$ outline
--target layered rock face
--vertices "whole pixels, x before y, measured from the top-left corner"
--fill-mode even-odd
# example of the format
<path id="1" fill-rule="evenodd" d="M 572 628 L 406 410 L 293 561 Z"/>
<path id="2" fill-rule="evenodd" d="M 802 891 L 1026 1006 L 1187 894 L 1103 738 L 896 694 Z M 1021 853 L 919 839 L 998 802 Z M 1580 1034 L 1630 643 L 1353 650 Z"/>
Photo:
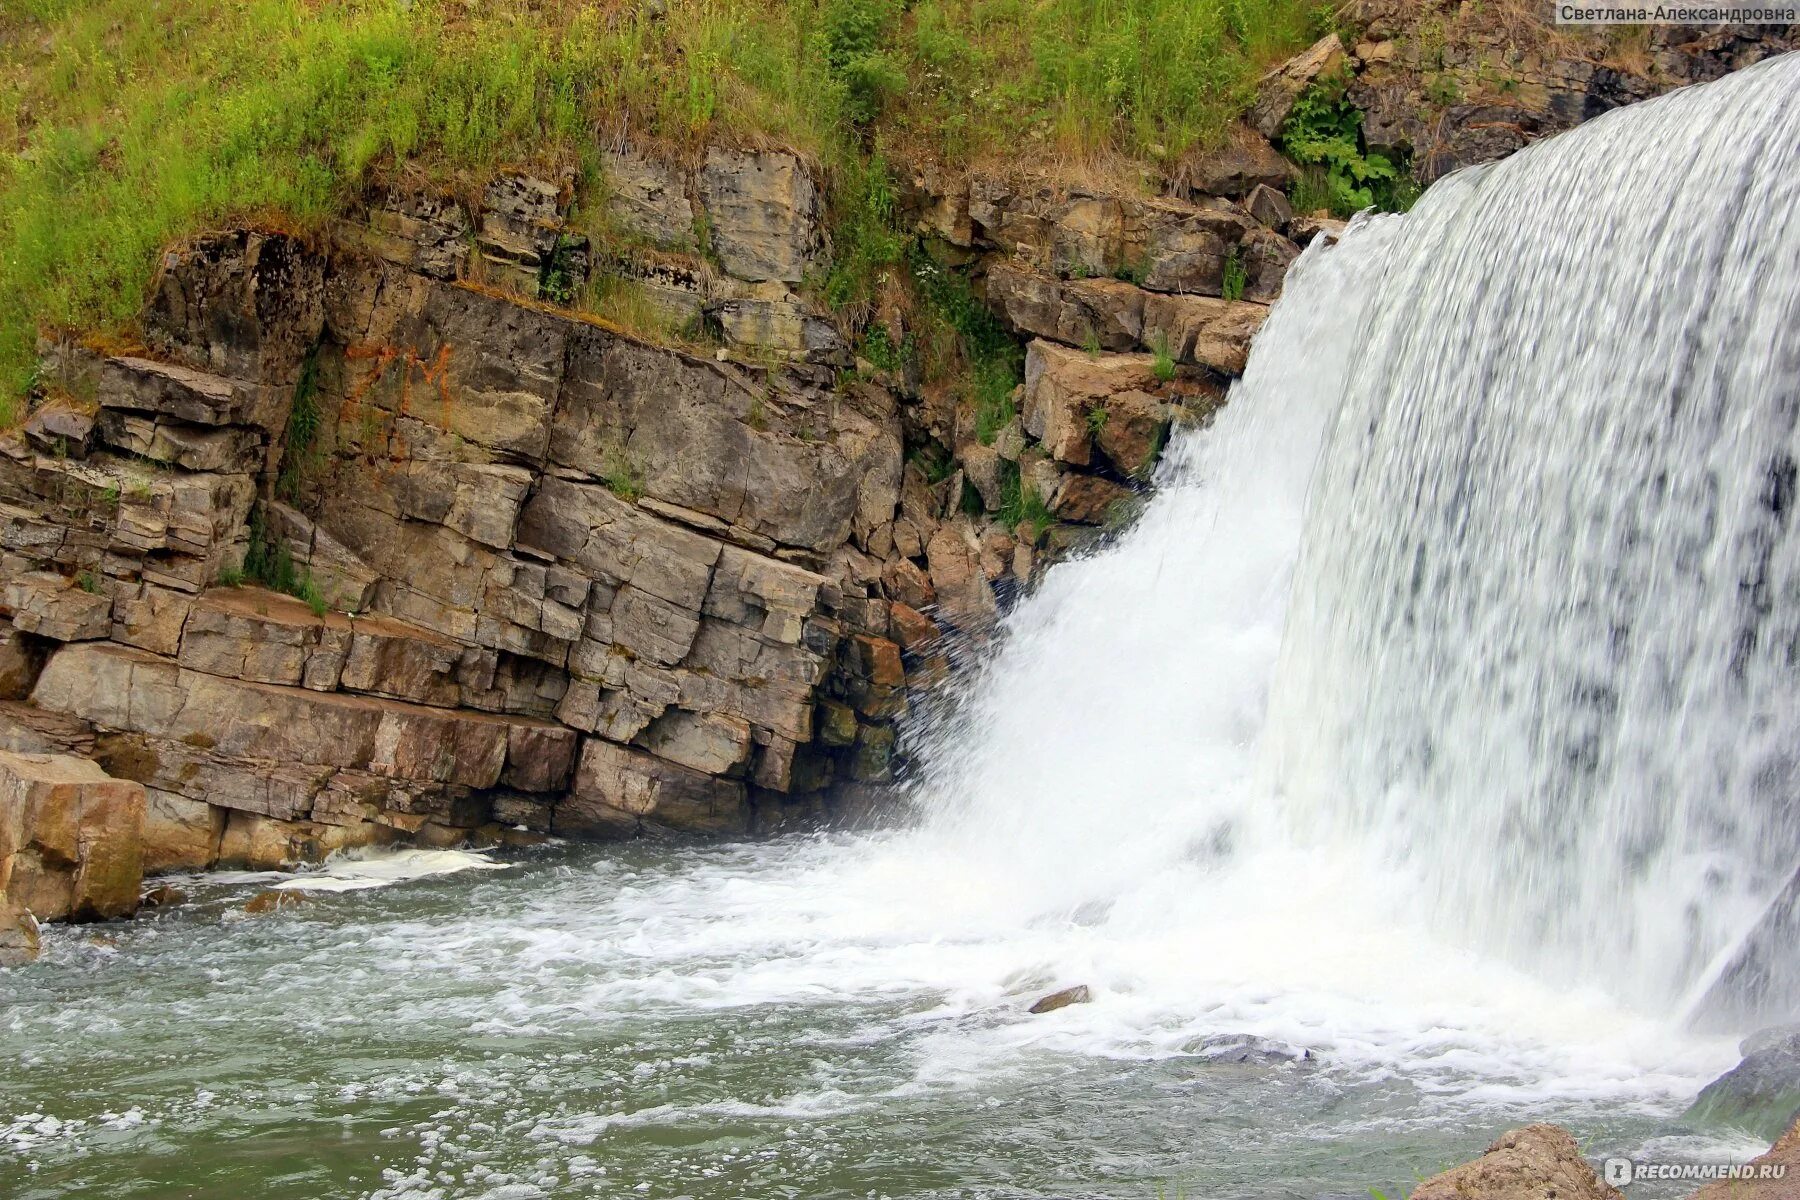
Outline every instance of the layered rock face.
<path id="1" fill-rule="evenodd" d="M 1494 160 L 1608 111 L 1686 85 L 1704 82 L 1800 47 L 1800 27 L 1655 25 L 1632 31 L 1552 26 L 1547 9 L 1542 20 L 1526 20 L 1477 6 L 1407 0 L 1362 0 L 1353 13 L 1359 32 L 1344 58 L 1327 65 L 1348 75 L 1350 100 L 1364 113 L 1363 133 L 1370 150 L 1411 157 L 1418 180 L 1427 184 L 1459 167 Z"/>
<path id="2" fill-rule="evenodd" d="M 529 830 L 616 838 L 654 827 L 738 834 L 820 814 L 830 784 L 886 782 L 908 680 L 883 589 L 842 570 L 844 557 L 893 530 L 902 478 L 900 421 L 890 393 L 802 363 L 757 367 L 660 348 L 494 287 L 455 280 L 478 254 L 526 278 L 566 246 L 537 206 L 556 192 L 519 184 L 476 222 L 420 197 L 392 198 L 328 250 L 249 230 L 211 236 L 171 251 L 134 352 L 58 347 L 45 360 L 58 394 L 0 447 L 1 746 L 86 755 L 145 793 L 142 841 L 148 869 L 290 862 L 395 838 L 440 844 Z M 748 270 L 787 275 L 786 233 L 743 187 L 725 199 L 747 215 L 734 235 Z M 939 630 L 910 609 L 909 644 L 928 647 Z M 250 571 L 300 597 L 242 585 Z"/>

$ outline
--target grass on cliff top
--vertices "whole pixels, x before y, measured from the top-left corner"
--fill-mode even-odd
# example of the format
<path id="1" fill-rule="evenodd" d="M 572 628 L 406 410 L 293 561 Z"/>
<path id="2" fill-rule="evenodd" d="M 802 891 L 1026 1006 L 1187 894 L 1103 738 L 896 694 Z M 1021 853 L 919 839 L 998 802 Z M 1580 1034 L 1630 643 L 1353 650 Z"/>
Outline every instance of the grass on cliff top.
<path id="1" fill-rule="evenodd" d="M 1260 69 L 1301 45 L 1329 15 L 1312 0 L 913 0 L 410 0 L 5 0 L 0 5 L 0 404 L 8 408 L 29 385 L 38 329 L 101 331 L 125 327 L 141 307 L 160 249 L 181 236 L 229 220 L 257 220 L 306 232 L 340 209 L 375 169 L 405 167 L 472 186 L 501 164 L 592 163 L 601 141 L 630 138 L 679 156 L 710 140 L 787 144 L 852 169 L 882 143 L 954 164 L 1008 155 L 1022 160 L 1112 153 L 1168 160 L 1215 139 L 1247 103 Z"/>

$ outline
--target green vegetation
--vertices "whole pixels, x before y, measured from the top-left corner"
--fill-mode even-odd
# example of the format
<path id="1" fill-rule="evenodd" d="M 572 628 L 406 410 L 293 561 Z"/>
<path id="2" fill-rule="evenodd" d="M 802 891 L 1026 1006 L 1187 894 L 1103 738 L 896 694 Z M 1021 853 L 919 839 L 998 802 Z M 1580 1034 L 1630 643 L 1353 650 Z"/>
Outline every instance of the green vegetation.
<path id="1" fill-rule="evenodd" d="M 1 422 L 33 380 L 35 336 L 42 327 L 128 337 L 163 246 L 202 227 L 240 220 L 315 232 L 375 173 L 426 175 L 470 193 L 502 163 L 578 164 L 584 189 L 597 183 L 595 148 L 616 131 L 678 155 L 715 140 L 790 144 L 827 164 L 842 256 L 823 289 L 856 316 L 902 260 L 880 148 L 955 163 L 1022 152 L 1067 163 L 1121 154 L 1171 162 L 1196 143 L 1214 143 L 1245 105 L 1261 68 L 1306 43 L 1319 26 L 1312 0 L 826 0 L 682 0 L 625 6 L 578 0 L 17 0 L 0 8 L 0 409 Z M 574 290 L 554 259 L 547 280 L 553 299 Z"/>
<path id="2" fill-rule="evenodd" d="M 316 351 L 304 361 L 290 409 L 283 444 L 283 456 L 276 484 L 277 496 L 290 503 L 298 503 L 304 484 L 316 475 L 326 459 L 324 449 L 317 443 L 321 416 L 318 404 L 317 361 Z"/>
<path id="3" fill-rule="evenodd" d="M 1403 212 L 1417 197 L 1419 189 L 1404 166 L 1379 153 L 1369 152 L 1362 138 L 1362 114 L 1348 98 L 1343 78 L 1318 81 L 1298 98 L 1283 127 L 1280 144 L 1289 157 L 1306 168 L 1301 180 L 1292 187 L 1291 198 L 1297 211 L 1306 212 L 1324 208 L 1343 218 L 1370 207 Z"/>
<path id="4" fill-rule="evenodd" d="M 622 499 L 634 502 L 643 495 L 645 482 L 641 473 L 622 449 L 614 449 L 604 456 L 602 481 L 607 488 Z M 760 419 L 760 400 L 753 400 L 753 407 L 749 418 L 753 428 Z"/>
<path id="5" fill-rule="evenodd" d="M 989 445 L 1016 414 L 1014 394 L 1023 377 L 1023 350 L 994 314 L 977 298 L 965 277 L 937 263 L 917 248 L 911 259 L 911 281 L 920 301 L 919 308 L 931 352 L 927 356 L 925 376 L 932 381 L 949 381 L 974 403 L 977 438 Z"/>
<path id="6" fill-rule="evenodd" d="M 299 598 L 309 606 L 315 616 L 323 616 L 329 607 L 310 570 L 296 566 L 286 545 L 269 533 L 261 505 L 252 508 L 249 520 L 249 542 L 241 572 L 220 579 L 230 587 L 247 579 L 275 591 Z"/>
<path id="7" fill-rule="evenodd" d="M 1247 284 L 1247 270 L 1242 260 L 1239 246 L 1233 246 L 1228 252 L 1223 265 L 1221 288 L 1222 298 L 1229 301 L 1240 301 Z"/>
<path id="8" fill-rule="evenodd" d="M 866 161 L 853 163 L 840 172 L 833 200 L 834 261 L 823 287 L 823 299 L 851 325 L 858 328 L 866 324 L 884 288 L 902 263 L 907 243 L 899 227 L 898 200 L 883 159 L 877 154 Z"/>
<path id="9" fill-rule="evenodd" d="M 1024 532 L 1029 542 L 1035 544 L 1049 526 L 1055 523 L 1055 518 L 1035 489 L 1025 486 L 1017 463 L 1003 461 L 1000 468 L 1001 504 L 995 517 L 1007 527 Z"/>
<path id="10" fill-rule="evenodd" d="M 1169 347 L 1166 334 L 1158 332 L 1153 341 L 1153 373 L 1159 382 L 1167 383 L 1173 379 L 1176 373 L 1177 365 Z M 1242 285 L 1241 279 L 1236 287 L 1241 297 Z"/>

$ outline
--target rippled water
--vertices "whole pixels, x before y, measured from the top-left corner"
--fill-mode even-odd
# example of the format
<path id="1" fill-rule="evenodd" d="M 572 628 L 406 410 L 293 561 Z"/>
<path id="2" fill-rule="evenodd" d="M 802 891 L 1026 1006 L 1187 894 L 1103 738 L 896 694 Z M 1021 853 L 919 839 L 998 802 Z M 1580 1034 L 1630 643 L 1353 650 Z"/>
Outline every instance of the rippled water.
<path id="1" fill-rule="evenodd" d="M 261 884 L 196 884 L 188 904 L 117 925 L 50 929 L 45 962 L 0 977 L 0 1194 L 9 1197 L 499 1197 L 1366 1196 L 1371 1185 L 1390 1193 L 1481 1148 L 1496 1131 L 1530 1117 L 1566 1120 L 1596 1156 L 1682 1132 L 1674 1117 L 1701 1081 L 1734 1060 L 1729 1043 L 1687 1040 L 1604 1005 L 1556 1000 L 1553 1028 L 1533 1028 L 1533 984 L 1486 968 L 1487 997 L 1459 991 L 1455 963 L 1433 967 L 1426 995 L 1412 978 L 1373 976 L 1336 994 L 1295 992 L 1240 961 L 1211 966 L 1215 946 L 1100 937 L 1077 919 L 1045 921 L 1025 936 L 979 917 L 946 922 L 947 902 L 919 887 L 918 863 L 895 834 L 729 846 L 548 847 L 514 858 L 510 867 L 329 895 L 259 918 L 240 911 Z M 1095 1002 L 1034 1018 L 1024 1010 L 1042 992 L 1074 981 L 1094 984 Z M 1334 956 L 1329 945 L 1271 945 L 1269 959 Z M 1241 877 L 1246 912 L 1268 899 Z M 1680 1143 L 1744 1157 L 1757 1147 Z"/>

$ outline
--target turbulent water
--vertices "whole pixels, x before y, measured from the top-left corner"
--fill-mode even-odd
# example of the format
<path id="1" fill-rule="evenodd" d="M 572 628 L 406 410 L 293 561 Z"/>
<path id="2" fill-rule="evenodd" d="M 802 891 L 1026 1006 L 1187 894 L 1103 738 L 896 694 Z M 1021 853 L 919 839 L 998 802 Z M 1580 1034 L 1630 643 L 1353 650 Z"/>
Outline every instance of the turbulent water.
<path id="1" fill-rule="evenodd" d="M 258 919 L 239 912 L 249 881 L 201 884 L 196 903 L 115 928 L 54 931 L 45 964 L 0 979 L 0 1195 L 25 1197 L 1050 1196 L 1365 1196 L 1464 1158 L 1521 1118 L 1564 1120 L 1595 1154 L 1741 1158 L 1758 1147 L 1684 1129 L 1678 1116 L 1700 1083 L 1735 1061 L 1731 1038 L 1690 1033 L 1689 1010 L 1794 870 L 1796 544 L 1790 534 L 1800 382 L 1800 58 L 1616 113 L 1497 165 L 1440 183 L 1408 217 L 1372 219 L 1301 260 L 1220 420 L 1177 441 L 1139 524 L 1102 552 L 1052 570 L 947 721 L 921 738 L 917 822 L 893 831 L 730 847 L 548 848 L 496 870 L 333 893 Z M 1077 982 L 1094 1001 L 1034 1018 L 1030 1001 Z"/>

